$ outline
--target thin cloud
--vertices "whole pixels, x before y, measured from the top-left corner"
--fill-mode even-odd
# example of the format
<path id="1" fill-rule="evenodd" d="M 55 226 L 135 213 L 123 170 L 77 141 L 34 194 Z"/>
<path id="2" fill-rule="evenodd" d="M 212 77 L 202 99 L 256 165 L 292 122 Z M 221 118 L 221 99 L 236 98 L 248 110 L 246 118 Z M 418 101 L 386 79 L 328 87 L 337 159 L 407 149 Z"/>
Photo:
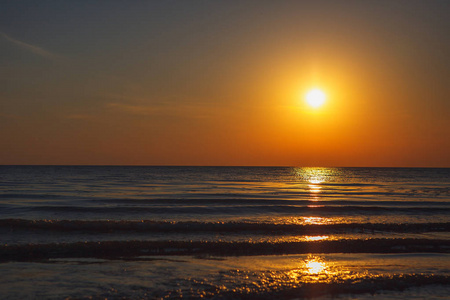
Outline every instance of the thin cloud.
<path id="1" fill-rule="evenodd" d="M 163 104 L 161 103 L 157 105 L 145 105 L 125 104 L 116 102 L 106 103 L 106 107 L 113 110 L 128 114 L 135 115 L 149 116 L 162 115 L 182 116 L 192 118 L 209 118 L 213 116 L 213 110 L 209 107 L 205 107 L 201 105 L 175 105 Z"/>
<path id="2" fill-rule="evenodd" d="M 112 100 L 104 104 L 107 110 L 131 115 L 150 116 L 173 116 L 180 117 L 180 116 L 192 118 L 199 118 L 203 119 L 208 118 L 214 118 L 218 111 L 216 106 L 206 103 L 192 102 L 194 103 L 179 103 L 171 101 L 150 101 L 154 103 L 149 103 L 148 98 L 136 96 L 125 96 L 118 94 L 106 94 L 105 97 Z"/>
<path id="3" fill-rule="evenodd" d="M 1 118 L 16 120 L 20 119 L 20 117 L 16 115 L 12 114 L 2 113 L 0 111 L 0 118 Z"/>
<path id="4" fill-rule="evenodd" d="M 132 105 L 117 103 L 108 103 L 107 106 L 114 109 L 128 113 L 138 115 L 152 115 L 161 110 L 161 108 L 159 107 L 150 106 L 136 105 Z"/>
<path id="5" fill-rule="evenodd" d="M 69 115 L 65 116 L 66 119 L 77 120 L 85 120 L 93 118 L 93 116 L 92 115 L 84 114 L 71 114 L 73 115 Z"/>
<path id="6" fill-rule="evenodd" d="M 55 59 L 59 58 L 59 56 L 40 47 L 23 42 L 19 40 L 13 38 L 2 32 L 0 32 L 0 36 L 7 40 L 8 41 L 20 47 L 21 48 L 31 52 L 42 57 L 48 58 L 51 59 Z"/>

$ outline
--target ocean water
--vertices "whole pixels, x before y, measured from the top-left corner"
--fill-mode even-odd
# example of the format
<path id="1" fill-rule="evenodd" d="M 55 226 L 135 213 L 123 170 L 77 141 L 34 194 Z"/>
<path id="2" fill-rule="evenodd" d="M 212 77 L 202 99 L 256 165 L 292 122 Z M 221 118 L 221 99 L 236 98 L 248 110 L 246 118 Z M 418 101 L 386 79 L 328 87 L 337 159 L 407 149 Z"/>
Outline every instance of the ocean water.
<path id="1" fill-rule="evenodd" d="M 243 299 L 449 299 L 450 285 L 450 169 L 412 168 L 301 168 L 279 167 L 157 167 L 81 166 L 0 166 L 0 294 L 2 299 Z"/>

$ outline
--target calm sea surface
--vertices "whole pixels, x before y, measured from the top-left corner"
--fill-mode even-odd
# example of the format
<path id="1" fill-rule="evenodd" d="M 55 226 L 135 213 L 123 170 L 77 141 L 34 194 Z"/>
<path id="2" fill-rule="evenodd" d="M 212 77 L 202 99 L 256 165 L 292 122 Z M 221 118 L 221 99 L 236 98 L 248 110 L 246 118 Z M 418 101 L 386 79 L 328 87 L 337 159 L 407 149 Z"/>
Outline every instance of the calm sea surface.
<path id="1" fill-rule="evenodd" d="M 345 299 L 441 299 L 450 295 L 450 169 L 374 168 L 202 167 L 162 167 L 0 166 L 0 291 L 2 299 L 60 299 L 67 298 L 120 299 L 201 298 L 224 299 L 289 299 L 341 297 Z"/>

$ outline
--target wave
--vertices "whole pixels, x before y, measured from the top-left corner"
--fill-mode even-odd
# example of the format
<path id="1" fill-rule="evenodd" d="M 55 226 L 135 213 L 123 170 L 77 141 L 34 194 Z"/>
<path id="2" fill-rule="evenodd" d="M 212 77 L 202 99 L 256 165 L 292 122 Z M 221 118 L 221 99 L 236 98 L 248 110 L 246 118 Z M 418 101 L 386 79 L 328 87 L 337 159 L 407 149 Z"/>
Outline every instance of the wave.
<path id="1" fill-rule="evenodd" d="M 91 258 L 114 259 L 134 259 L 144 256 L 191 255 L 234 256 L 277 255 L 317 253 L 422 253 L 450 253 L 450 240 L 428 239 L 370 239 L 348 240 L 342 240 L 299 242 L 218 242 L 196 241 L 111 241 L 39 244 L 13 245 L 0 245 L 0 262 L 17 261 L 32 261 L 56 258 Z"/>
<path id="2" fill-rule="evenodd" d="M 44 194 L 34 193 L 28 194 L 14 193 L 0 194 L 0 199 L 10 200 L 6 202 L 2 200 L 3 204 L 13 206 L 17 204 L 22 204 L 21 199 L 25 203 L 30 200 L 39 200 L 29 202 L 28 206 L 32 209 L 37 206 L 36 203 L 43 205 L 50 203 L 61 203 L 60 208 L 64 207 L 64 203 L 76 203 L 86 207 L 86 209 L 109 205 L 113 204 L 117 205 L 147 207 L 162 206 L 166 207 L 175 206 L 209 206 L 213 207 L 218 205 L 230 207 L 237 206 L 266 207 L 279 207 L 286 206 L 290 207 L 294 206 L 298 207 L 312 205 L 325 205 L 331 207 L 339 206 L 340 207 L 406 207 L 439 207 L 448 208 L 450 205 L 449 201 L 427 200 L 426 202 L 418 200 L 409 200 L 412 198 L 390 200 L 381 198 L 373 199 L 362 199 L 350 200 L 338 194 L 329 194 L 311 195 L 311 193 L 296 193 L 284 192 L 282 193 L 238 194 L 234 195 L 230 194 L 195 194 L 174 195 L 174 198 L 166 197 L 153 198 L 156 196 L 146 195 L 138 195 L 133 198 L 119 198 L 99 196 L 90 196 L 54 194 Z M 302 200 L 299 196 L 306 196 Z M 312 200 L 309 198 L 316 197 Z M 51 205 L 47 207 L 51 209 Z"/>
<path id="3" fill-rule="evenodd" d="M 343 206 L 347 205 L 358 206 L 370 206 L 374 204 L 381 206 L 424 206 L 423 201 L 397 200 L 381 200 L 377 199 L 376 201 L 364 200 L 332 200 L 328 199 L 319 201 L 290 199 L 286 200 L 282 199 L 272 199 L 250 198 L 241 199 L 229 198 L 222 199 L 206 198 L 160 199 L 106 199 L 93 199 L 88 202 L 106 204 L 117 204 L 147 206 L 157 206 L 180 205 L 184 206 L 207 205 L 213 206 L 218 204 L 231 206 L 232 205 L 265 205 L 269 206 L 274 205 L 303 205 L 305 206 L 313 204 L 330 205 L 336 205 Z M 440 206 L 444 207 L 450 205 L 449 201 L 426 201 L 426 206 Z"/>
<path id="4" fill-rule="evenodd" d="M 60 194 L 32 193 L 25 194 L 17 193 L 2 193 L 4 194 L 0 194 L 0 199 L 32 199 L 53 200 L 60 200 L 73 199 L 73 197 L 65 195 Z M 79 198 L 78 196 L 77 199 Z"/>
<path id="5" fill-rule="evenodd" d="M 180 214 L 203 215 L 245 215 L 266 214 L 270 215 L 277 214 L 334 214 L 347 215 L 362 214 L 371 215 L 384 214 L 388 215 L 397 214 L 450 214 L 450 207 L 406 206 L 398 206 L 394 207 L 382 206 L 364 206 L 350 205 L 346 206 L 330 205 L 316 203 L 307 206 L 285 205 L 236 205 L 232 206 L 226 205 L 217 205 L 191 206 L 187 205 L 167 206 L 155 206 L 151 207 L 141 206 L 77 206 L 55 205 L 46 205 L 28 206 L 24 207 L 12 205 L 1 205 L 6 210 L 19 212 L 24 209 L 28 212 L 73 213 L 114 214 L 129 215 L 147 213 L 145 214 L 167 215 Z"/>
<path id="6" fill-rule="evenodd" d="M 146 186 L 146 192 L 135 186 L 129 192 L 130 194 L 134 193 L 134 198 L 126 198 L 113 188 L 109 195 L 99 194 L 81 195 L 76 191 L 69 189 L 65 192 L 55 192 L 55 189 L 50 189 L 46 192 L 12 193 L 0 193 L 0 199 L 12 200 L 16 199 L 29 200 L 37 199 L 42 200 L 72 200 L 118 202 L 131 202 L 136 201 L 144 203 L 147 202 L 206 202 L 225 201 L 231 203 L 235 201 L 257 201 L 280 202 L 284 201 L 307 202 L 309 197 L 314 196 L 327 200 L 339 198 L 353 198 L 364 197 L 370 200 L 379 201 L 384 204 L 395 203 L 413 203 L 419 201 L 407 201 L 410 199 L 419 199 L 426 196 L 427 202 L 448 203 L 444 201 L 432 201 L 430 196 L 437 199 L 450 195 L 450 188 L 431 188 L 379 191 L 370 190 L 369 191 L 340 188 L 336 189 L 326 187 L 337 187 L 342 185 L 321 184 L 318 188 L 322 188 L 319 193 L 313 193 L 308 189 L 287 189 L 253 190 L 249 187 L 245 189 L 235 187 L 225 192 L 218 186 L 218 190 L 214 192 L 206 192 L 200 187 L 184 187 L 185 190 L 165 190 L 165 188 L 156 193 L 157 187 L 150 187 Z M 90 188 L 95 189 L 95 186 L 85 186 L 86 190 Z M 383 198 L 389 199 L 391 197 L 396 201 L 383 200 Z M 114 187 L 114 183 L 110 183 L 109 188 Z M 235 189 L 241 189 L 241 192 L 236 192 Z M 355 201 L 363 204 L 365 201 Z M 344 185 L 344 187 L 352 186 L 354 185 Z"/>
<path id="7" fill-rule="evenodd" d="M 316 276 L 314 280 L 303 282 L 305 275 L 298 278 L 288 278 L 284 272 L 262 272 L 230 271 L 221 275 L 226 278 L 232 278 L 238 281 L 240 285 L 221 282 L 215 285 L 197 280 L 193 282 L 198 289 L 187 288 L 164 292 L 155 291 L 151 294 L 152 298 L 177 299 L 183 298 L 196 299 L 283 299 L 310 299 L 326 297 L 325 299 L 338 299 L 342 296 L 346 298 L 352 295 L 352 299 L 365 294 L 371 299 L 378 293 L 387 298 L 392 299 L 418 298 L 423 299 L 439 299 L 447 297 L 450 284 L 450 276 L 446 275 L 424 274 L 408 274 L 378 275 L 366 274 L 343 279 L 339 277 L 331 278 L 327 276 Z M 408 289 L 413 289 L 409 293 Z"/>
<path id="8" fill-rule="evenodd" d="M 405 299 L 408 295 L 407 289 L 416 289 L 409 294 L 410 298 L 417 298 L 424 299 L 428 298 L 439 299 L 448 295 L 448 287 L 450 283 L 450 276 L 430 274 L 406 274 L 380 275 L 376 276 L 369 274 L 346 279 L 336 278 L 326 281 L 318 280 L 307 282 L 301 282 L 302 276 L 296 280 L 286 277 L 285 272 L 273 272 L 260 274 L 253 272 L 238 271 L 224 276 L 241 278 L 245 276 L 240 286 L 227 286 L 227 282 L 217 286 L 207 285 L 203 294 L 197 290 L 189 289 L 165 292 L 155 292 L 155 298 L 174 299 L 186 298 L 193 299 L 263 299 L 310 299 L 328 297 L 340 299 L 340 296 L 362 295 L 369 294 L 371 299 L 379 292 L 383 297 L 390 297 L 388 291 L 397 299 Z"/>
<path id="9" fill-rule="evenodd" d="M 150 221 L 146 220 L 136 221 L 123 220 L 119 221 L 106 220 L 98 221 L 74 220 L 37 220 L 15 219 L 0 219 L 0 229 L 5 229 L 10 231 L 17 230 L 35 230 L 58 231 L 83 231 L 93 233 L 118 232 L 177 232 L 181 233 L 206 232 L 243 233 L 247 232 L 265 234 L 312 234 L 333 233 L 356 232 L 372 232 L 377 231 L 403 233 L 446 232 L 450 232 L 450 222 L 446 223 L 352 223 L 326 224 L 282 224 L 247 222 L 180 222 Z"/>

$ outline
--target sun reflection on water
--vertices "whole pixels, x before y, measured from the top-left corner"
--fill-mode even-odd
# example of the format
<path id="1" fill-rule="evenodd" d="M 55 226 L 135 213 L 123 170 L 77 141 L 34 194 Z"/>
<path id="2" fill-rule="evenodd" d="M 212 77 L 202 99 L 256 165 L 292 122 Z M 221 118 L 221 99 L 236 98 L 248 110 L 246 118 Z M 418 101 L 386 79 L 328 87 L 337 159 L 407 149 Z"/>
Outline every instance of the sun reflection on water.
<path id="1" fill-rule="evenodd" d="M 306 263 L 307 273 L 312 275 L 313 274 L 317 274 L 322 272 L 326 270 L 326 264 L 323 262 L 315 260 L 307 260 Z"/>
<path id="2" fill-rule="evenodd" d="M 313 255 L 309 255 L 305 260 L 301 261 L 300 266 L 287 272 L 288 277 L 292 280 L 299 283 L 304 282 L 326 282 L 330 280 L 338 274 L 339 270 L 335 268 L 333 269 L 330 263 L 325 262 L 323 258 Z"/>
<path id="3" fill-rule="evenodd" d="M 321 186 L 317 184 L 308 184 L 308 191 L 310 194 L 312 202 L 313 201 L 318 201 L 319 199 L 319 197 L 318 197 L 321 192 L 322 186 Z"/>
<path id="4" fill-rule="evenodd" d="M 330 238 L 331 237 L 327 236 L 323 235 L 325 236 L 306 236 L 304 237 L 305 241 L 317 241 L 326 240 Z"/>
<path id="5" fill-rule="evenodd" d="M 311 184 L 310 186 L 314 186 L 323 182 L 325 181 L 321 178 L 319 179 L 315 178 L 312 178 L 308 180 Z M 320 188 L 320 187 L 321 186 L 317 187 Z"/>
<path id="6" fill-rule="evenodd" d="M 330 223 L 329 218 L 319 217 L 303 217 L 301 223 L 306 224 L 317 225 L 321 225 Z"/>
<path id="7" fill-rule="evenodd" d="M 366 288 L 373 289 L 374 280 L 386 278 L 390 280 L 387 274 L 370 273 L 367 269 L 365 260 L 354 260 L 354 255 L 345 260 L 341 256 L 309 254 L 277 257 L 256 257 L 251 259 L 245 258 L 234 258 L 233 261 L 240 261 L 245 267 L 238 263 L 234 269 L 221 272 L 218 282 L 216 292 L 230 292 L 238 298 L 252 298 L 251 296 L 259 295 L 268 296 L 261 298 L 285 299 L 277 291 L 287 291 L 289 296 L 296 295 L 302 299 L 335 294 L 336 287 L 341 287 L 345 290 L 351 289 L 356 285 L 356 291 Z M 210 287 L 213 282 L 206 278 L 200 283 Z M 374 265 L 378 269 L 379 262 Z M 214 290 L 209 296 L 214 296 Z"/>
<path id="8" fill-rule="evenodd" d="M 302 185 L 309 194 L 310 198 L 309 201 L 320 201 L 324 194 L 323 184 L 333 181 L 335 176 L 339 176 L 340 172 L 339 169 L 333 168 L 294 168 L 293 173 L 296 179 L 302 183 Z"/>
<path id="9" fill-rule="evenodd" d="M 302 181 L 306 181 L 312 184 L 318 184 L 324 182 L 329 182 L 333 179 L 331 178 L 334 177 L 340 173 L 338 169 L 332 168 L 320 168 L 306 167 L 304 168 L 295 168 L 293 169 L 293 173 L 297 179 L 301 180 Z"/>

